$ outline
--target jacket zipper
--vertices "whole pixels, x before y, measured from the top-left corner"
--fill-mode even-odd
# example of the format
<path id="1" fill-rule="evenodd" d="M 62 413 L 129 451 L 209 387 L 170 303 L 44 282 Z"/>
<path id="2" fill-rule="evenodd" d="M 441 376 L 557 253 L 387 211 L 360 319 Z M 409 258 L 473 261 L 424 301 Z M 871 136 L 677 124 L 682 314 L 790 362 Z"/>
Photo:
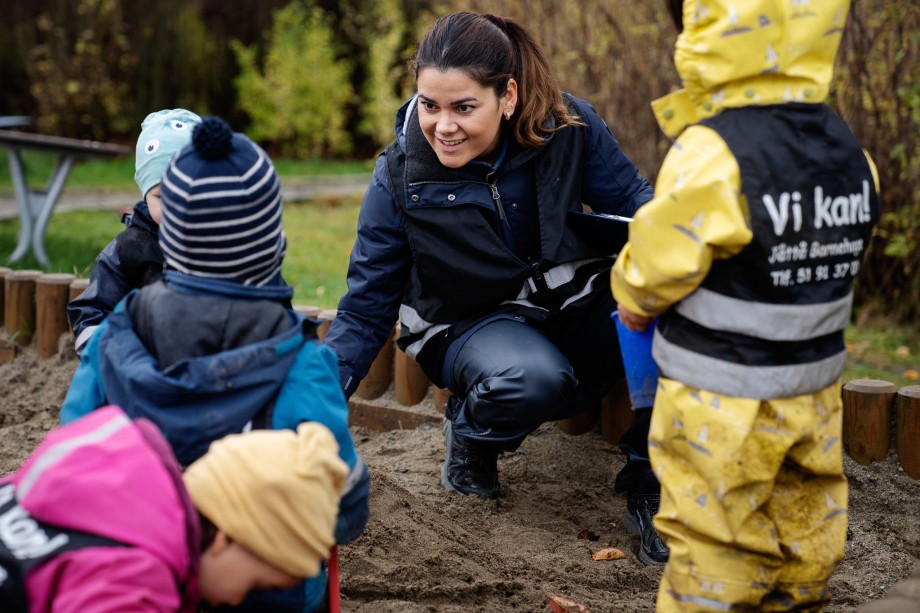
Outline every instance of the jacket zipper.
<path id="1" fill-rule="evenodd" d="M 492 194 L 492 197 L 495 202 L 500 219 L 506 226 L 510 228 L 510 224 L 507 219 L 496 183 L 491 182 L 491 178 L 493 173 L 489 173 L 486 178 L 487 182 Z"/>

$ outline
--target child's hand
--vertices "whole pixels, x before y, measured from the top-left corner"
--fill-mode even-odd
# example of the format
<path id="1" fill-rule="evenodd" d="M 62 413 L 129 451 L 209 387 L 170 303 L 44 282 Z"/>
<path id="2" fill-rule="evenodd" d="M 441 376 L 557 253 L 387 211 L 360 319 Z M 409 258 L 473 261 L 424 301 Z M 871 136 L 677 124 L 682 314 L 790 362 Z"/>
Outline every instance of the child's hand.
<path id="1" fill-rule="evenodd" d="M 653 321 L 654 317 L 645 316 L 634 313 L 625 308 L 622 304 L 618 304 L 618 315 L 620 320 L 630 331 L 639 332 L 644 332 Z"/>

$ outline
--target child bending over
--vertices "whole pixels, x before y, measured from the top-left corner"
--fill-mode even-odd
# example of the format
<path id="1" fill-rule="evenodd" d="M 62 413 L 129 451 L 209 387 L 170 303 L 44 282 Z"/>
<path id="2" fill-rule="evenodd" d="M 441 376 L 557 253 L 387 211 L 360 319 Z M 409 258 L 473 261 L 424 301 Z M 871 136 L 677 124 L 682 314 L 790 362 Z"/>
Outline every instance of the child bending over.
<path id="1" fill-rule="evenodd" d="M 348 472 L 331 431 L 317 423 L 304 423 L 294 430 L 256 431 L 219 440 L 183 474 L 167 443 L 153 423 L 143 418 L 132 421 L 119 407 L 109 406 L 49 433 L 17 472 L 0 481 L 0 610 L 7 612 L 102 613 L 196 611 L 199 600 L 214 605 L 239 603 L 252 589 L 287 588 L 317 574 L 333 543 L 338 500 Z"/>

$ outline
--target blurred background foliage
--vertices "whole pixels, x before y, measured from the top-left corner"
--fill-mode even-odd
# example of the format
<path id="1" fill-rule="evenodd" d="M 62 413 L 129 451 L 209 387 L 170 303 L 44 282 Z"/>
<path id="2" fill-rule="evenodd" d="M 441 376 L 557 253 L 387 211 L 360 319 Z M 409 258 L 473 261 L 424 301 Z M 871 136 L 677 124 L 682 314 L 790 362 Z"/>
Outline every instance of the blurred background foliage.
<path id="1" fill-rule="evenodd" d="M 405 67 L 417 40 L 437 15 L 456 10 L 488 11 L 516 17 L 529 26 L 548 51 L 566 90 L 591 101 L 644 175 L 653 180 L 668 145 L 649 109 L 649 102 L 680 85 L 671 57 L 676 34 L 660 2 L 633 0 L 171 0 L 147 3 L 118 0 L 4 0 L 0 37 L 0 115 L 32 115 L 38 132 L 133 144 L 140 121 L 152 110 L 179 106 L 222 117 L 263 144 L 272 155 L 290 158 L 371 158 L 392 138 L 394 110 L 412 92 L 413 82 Z M 830 103 L 848 122 L 879 168 L 884 214 L 857 286 L 859 313 L 913 322 L 920 314 L 920 69 L 920 3 L 915 0 L 853 0 Z"/>

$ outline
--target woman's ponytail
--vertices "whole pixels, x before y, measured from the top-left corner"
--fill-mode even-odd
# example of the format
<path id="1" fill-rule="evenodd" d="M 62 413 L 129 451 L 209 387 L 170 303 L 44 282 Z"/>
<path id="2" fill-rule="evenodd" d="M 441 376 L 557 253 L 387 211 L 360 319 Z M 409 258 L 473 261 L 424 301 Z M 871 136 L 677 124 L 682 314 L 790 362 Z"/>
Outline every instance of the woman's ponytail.
<path id="1" fill-rule="evenodd" d="M 515 57 L 515 78 L 518 84 L 518 110 L 512 118 L 516 138 L 523 146 L 538 147 L 542 145 L 547 132 L 557 130 L 567 125 L 580 124 L 579 118 L 571 113 L 564 103 L 558 79 L 542 49 L 530 32 L 519 22 L 513 19 L 490 15 L 483 15 L 502 29 L 511 42 Z M 547 120 L 551 116 L 556 120 L 547 126 Z"/>

